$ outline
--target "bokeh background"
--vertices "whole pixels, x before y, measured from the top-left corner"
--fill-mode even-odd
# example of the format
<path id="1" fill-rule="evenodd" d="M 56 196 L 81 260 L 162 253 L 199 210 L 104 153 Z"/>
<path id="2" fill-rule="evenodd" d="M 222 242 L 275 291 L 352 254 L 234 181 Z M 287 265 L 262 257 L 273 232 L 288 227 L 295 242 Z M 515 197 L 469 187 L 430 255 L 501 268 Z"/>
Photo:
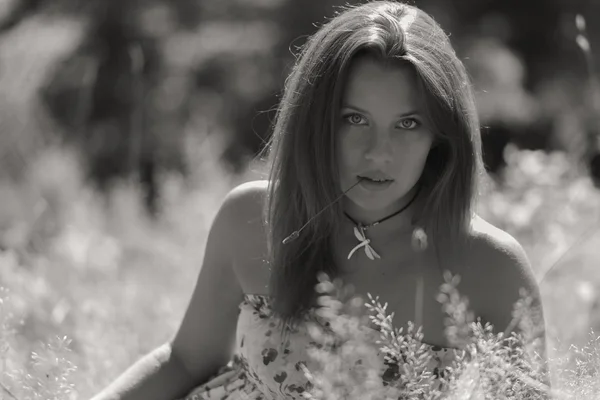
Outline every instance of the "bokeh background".
<path id="1" fill-rule="evenodd" d="M 268 139 L 282 85 L 300 47 L 313 31 L 347 2 L 326 0 L 7 0 L 0 2 L 0 285 L 3 289 L 0 304 L 1 384 L 17 392 L 16 370 L 57 371 L 66 367 L 47 354 L 60 350 L 62 358 L 78 368 L 69 371 L 75 398 L 87 398 L 101 389 L 138 358 L 171 337 L 183 315 L 201 265 L 207 231 L 224 194 L 237 183 L 264 177 L 265 169 L 256 156 Z M 586 343 L 591 328 L 600 332 L 600 91 L 597 78 L 600 62 L 600 0 L 421 0 L 412 2 L 431 14 L 445 28 L 474 81 L 482 126 L 486 166 L 490 174 L 478 209 L 483 216 L 516 237 L 525 247 L 540 282 L 553 347 Z"/>

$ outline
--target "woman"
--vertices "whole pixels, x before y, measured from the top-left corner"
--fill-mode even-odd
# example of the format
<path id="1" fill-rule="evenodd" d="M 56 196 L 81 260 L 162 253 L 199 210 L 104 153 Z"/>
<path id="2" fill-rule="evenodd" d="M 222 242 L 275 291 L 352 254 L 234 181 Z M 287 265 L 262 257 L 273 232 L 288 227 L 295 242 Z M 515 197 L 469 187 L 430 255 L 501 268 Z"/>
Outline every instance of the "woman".
<path id="1" fill-rule="evenodd" d="M 385 301 L 397 327 L 416 320 L 423 326 L 424 339 L 442 367 L 447 361 L 450 345 L 444 335 L 444 317 L 436 298 L 445 269 L 461 276 L 460 292 L 468 297 L 474 312 L 501 332 L 509 326 L 520 287 L 540 297 L 526 254 L 512 237 L 478 217 L 473 210 L 482 165 L 479 126 L 469 79 L 442 29 L 424 12 L 412 6 L 388 1 L 376 1 L 348 9 L 335 17 L 309 39 L 288 78 L 269 147 L 271 168 L 268 181 L 249 182 L 233 189 L 225 199 L 210 229 L 203 265 L 189 307 L 174 339 L 138 362 L 96 399 L 173 399 L 183 397 L 196 387 L 186 399 L 297 398 L 310 387 L 299 365 L 309 363 L 305 349 L 310 340 L 302 324 L 314 308 L 317 274 L 322 271 L 353 286 L 358 295 L 373 293 Z M 421 300 L 415 314 L 417 293 Z M 234 358 L 233 366 L 221 368 Z"/>

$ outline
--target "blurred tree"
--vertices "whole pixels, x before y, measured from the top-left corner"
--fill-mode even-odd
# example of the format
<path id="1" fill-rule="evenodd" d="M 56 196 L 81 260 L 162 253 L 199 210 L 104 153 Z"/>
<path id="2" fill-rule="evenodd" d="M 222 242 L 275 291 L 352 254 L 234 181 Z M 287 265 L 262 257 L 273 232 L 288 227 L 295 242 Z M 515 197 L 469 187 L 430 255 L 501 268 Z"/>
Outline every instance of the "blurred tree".
<path id="1" fill-rule="evenodd" d="M 223 158 L 238 171 L 263 147 L 271 132 L 271 126 L 285 78 L 294 62 L 294 56 L 310 34 L 341 6 L 356 4 L 360 1 L 324 0 L 127 0 L 89 0 L 84 16 L 90 21 L 89 34 L 81 46 L 60 65 L 49 79 L 43 95 L 53 115 L 65 129 L 65 136 L 78 144 L 88 159 L 90 175 L 101 188 L 107 188 L 116 177 L 135 175 L 145 185 L 147 206 L 156 211 L 159 196 L 156 179 L 161 170 L 185 171 L 182 143 L 186 132 L 202 135 L 214 133 L 231 139 Z M 453 43 L 475 79 L 483 126 L 486 163 L 490 169 L 501 168 L 504 145 L 511 141 L 528 148 L 555 148 L 557 141 L 551 137 L 561 125 L 555 122 L 562 106 L 577 116 L 579 105 L 559 103 L 541 107 L 551 92 L 539 90 L 551 82 L 565 80 L 566 74 L 580 79 L 583 64 L 576 47 L 572 17 L 577 11 L 591 16 L 600 14 L 600 3 L 583 0 L 458 0 L 451 2 L 440 0 L 414 0 L 415 4 L 430 12 L 452 36 Z M 79 0 L 55 0 L 66 10 L 82 8 Z M 600 28 L 594 27 L 589 34 L 598 38 Z M 43 0 L 23 0 L 23 5 Z"/>
<path id="2" fill-rule="evenodd" d="M 152 125 L 157 113 L 168 118 L 155 107 L 156 89 L 160 82 L 164 71 L 156 38 L 145 34 L 136 22 L 141 7 L 149 6 L 149 1 L 134 1 L 104 0 L 97 3 L 87 36 L 83 43 L 57 67 L 41 94 L 52 114 L 65 128 L 65 136 L 79 145 L 88 163 L 89 175 L 102 191 L 108 189 L 115 179 L 128 176 L 135 176 L 141 183 L 147 208 L 153 214 L 157 213 L 159 198 L 157 176 L 161 169 L 173 169 L 184 172 L 181 154 L 181 140 L 163 139 L 169 135 L 180 136 L 177 132 L 160 132 L 165 124 Z M 171 118 L 181 120 L 181 114 Z M 178 4 L 187 4 L 180 0 Z"/>
<path id="3" fill-rule="evenodd" d="M 5 32 L 15 27 L 25 19 L 38 11 L 44 0 L 21 0 L 19 1 L 8 2 L 4 15 L 1 16 L 0 21 L 0 34 Z"/>
<path id="4" fill-rule="evenodd" d="M 493 0 L 476 1 L 462 0 L 443 2 L 436 0 L 416 0 L 417 4 L 433 14 L 452 35 L 453 41 L 474 79 L 478 97 L 477 101 L 483 127 L 484 159 L 489 170 L 496 171 L 504 165 L 503 154 L 506 144 L 512 142 L 523 148 L 551 150 L 559 147 L 566 150 L 575 146 L 564 142 L 563 138 L 576 143 L 584 141 L 584 131 L 571 126 L 563 126 L 557 122 L 582 113 L 579 102 L 562 95 L 563 102 L 553 101 L 548 97 L 558 95 L 547 90 L 549 83 L 560 82 L 559 86 L 569 86 L 568 80 L 576 79 L 577 86 L 585 87 L 584 63 L 575 44 L 575 30 L 574 17 L 577 12 L 589 16 L 600 15 L 600 2 L 585 0 L 533 0 L 525 2 L 514 0 L 501 1 Z M 592 36 L 599 37 L 600 23 L 593 30 Z M 573 96 L 583 98 L 581 91 Z M 566 132 L 557 130 L 567 128 Z"/>
<path id="5" fill-rule="evenodd" d="M 273 45 L 273 54 L 269 72 L 274 76 L 270 83 L 271 87 L 266 88 L 261 95 L 243 106 L 243 110 L 235 120 L 236 141 L 226 154 L 226 156 L 230 162 L 237 163 L 242 153 L 249 152 L 254 155 L 263 148 L 271 133 L 272 124 L 274 120 L 279 99 L 286 78 L 289 73 L 301 46 L 305 43 L 306 39 L 315 31 L 316 27 L 325 22 L 325 17 L 331 16 L 334 10 L 334 6 L 341 2 L 333 0 L 307 1 L 301 0 L 281 1 L 273 11 L 271 15 L 278 23 L 280 30 L 277 40 Z M 238 163 L 237 167 L 244 167 Z"/>

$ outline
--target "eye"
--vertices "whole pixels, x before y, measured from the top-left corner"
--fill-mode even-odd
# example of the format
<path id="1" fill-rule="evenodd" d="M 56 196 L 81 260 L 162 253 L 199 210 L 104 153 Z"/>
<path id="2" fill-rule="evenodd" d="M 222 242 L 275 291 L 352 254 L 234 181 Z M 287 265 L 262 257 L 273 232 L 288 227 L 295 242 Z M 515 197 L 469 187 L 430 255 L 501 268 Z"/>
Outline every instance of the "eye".
<path id="1" fill-rule="evenodd" d="M 366 124 L 366 120 L 362 115 L 355 113 L 351 113 L 343 116 L 344 120 L 348 122 L 353 125 L 364 125 Z"/>
<path id="2" fill-rule="evenodd" d="M 400 122 L 400 126 L 402 129 L 406 129 L 411 130 L 417 128 L 419 124 L 419 121 L 413 118 L 408 118 L 406 119 L 405 119 Z"/>

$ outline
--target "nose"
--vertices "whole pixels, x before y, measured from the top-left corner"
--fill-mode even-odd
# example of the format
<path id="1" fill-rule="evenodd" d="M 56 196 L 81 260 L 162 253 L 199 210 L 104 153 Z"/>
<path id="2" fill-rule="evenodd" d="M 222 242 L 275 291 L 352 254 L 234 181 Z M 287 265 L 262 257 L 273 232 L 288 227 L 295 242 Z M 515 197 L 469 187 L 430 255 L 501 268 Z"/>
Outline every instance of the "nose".
<path id="1" fill-rule="evenodd" d="M 389 134 L 382 132 L 373 132 L 367 149 L 365 153 L 365 159 L 366 159 L 375 163 L 386 163 L 391 161 L 393 157 L 393 152 L 392 145 Z"/>

